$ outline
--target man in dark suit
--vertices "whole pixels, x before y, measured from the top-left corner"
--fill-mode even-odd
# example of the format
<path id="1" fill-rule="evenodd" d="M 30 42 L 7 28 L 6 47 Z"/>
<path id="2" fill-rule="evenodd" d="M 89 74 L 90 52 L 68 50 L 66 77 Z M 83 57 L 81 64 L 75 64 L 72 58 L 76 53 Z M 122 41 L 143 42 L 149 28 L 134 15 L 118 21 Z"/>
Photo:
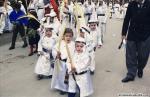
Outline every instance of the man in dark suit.
<path id="1" fill-rule="evenodd" d="M 123 25 L 122 32 L 122 39 L 126 39 L 127 40 L 126 51 L 126 61 L 127 71 L 128 69 L 127 76 L 121 81 L 125 83 L 126 82 L 133 81 L 137 74 L 139 78 L 142 78 L 143 76 L 143 70 L 146 65 L 147 64 L 150 53 L 150 0 L 135 0 L 130 2 L 128 7 L 127 10 Z"/>

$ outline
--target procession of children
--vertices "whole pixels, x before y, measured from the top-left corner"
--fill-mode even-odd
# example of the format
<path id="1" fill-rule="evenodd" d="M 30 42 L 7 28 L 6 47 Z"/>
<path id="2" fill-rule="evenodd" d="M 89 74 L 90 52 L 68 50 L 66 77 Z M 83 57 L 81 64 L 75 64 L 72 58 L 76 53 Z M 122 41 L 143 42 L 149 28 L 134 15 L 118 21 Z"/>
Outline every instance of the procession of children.
<path id="1" fill-rule="evenodd" d="M 90 0 L 85 1 L 83 4 L 74 0 L 69 0 L 66 2 L 61 0 L 57 9 L 56 7 L 56 3 L 51 2 L 51 3 L 44 4 L 43 0 L 31 0 L 27 9 L 28 14 L 24 17 L 26 13 L 21 8 L 21 3 L 17 2 L 12 2 L 13 9 L 9 16 L 11 24 L 18 30 L 13 30 L 12 43 L 9 50 L 15 49 L 15 43 L 18 32 L 21 36 L 24 42 L 23 47 L 27 47 L 27 38 L 29 43 L 29 57 L 37 53 L 38 57 L 37 61 L 35 65 L 35 69 L 34 71 L 38 80 L 47 79 L 51 79 L 51 89 L 59 91 L 61 95 L 68 94 L 68 97 L 75 97 L 77 93 L 82 97 L 86 97 L 92 95 L 94 91 L 93 89 L 91 76 L 96 72 L 96 68 L 95 55 L 96 50 L 102 47 L 104 42 L 104 35 L 106 31 L 107 15 L 107 6 L 104 1 L 100 0 L 96 3 L 95 3 Z M 27 28 L 23 28 L 24 25 Z M 59 9 L 59 14 L 57 13 Z M 15 16 L 11 15 L 15 14 Z"/>

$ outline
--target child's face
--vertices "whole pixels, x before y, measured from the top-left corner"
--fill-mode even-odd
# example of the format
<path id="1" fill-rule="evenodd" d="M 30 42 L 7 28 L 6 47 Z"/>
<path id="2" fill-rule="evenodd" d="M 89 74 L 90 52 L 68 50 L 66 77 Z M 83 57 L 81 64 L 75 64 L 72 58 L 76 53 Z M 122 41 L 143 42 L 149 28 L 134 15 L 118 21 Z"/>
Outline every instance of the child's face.
<path id="1" fill-rule="evenodd" d="M 85 34 L 84 32 L 80 32 L 80 37 L 84 38 Z"/>
<path id="2" fill-rule="evenodd" d="M 91 23 L 89 26 L 91 30 L 95 30 L 96 28 L 96 23 Z"/>
<path id="3" fill-rule="evenodd" d="M 75 48 L 78 53 L 82 53 L 83 51 L 84 43 L 76 42 L 75 47 Z"/>
<path id="4" fill-rule="evenodd" d="M 52 32 L 49 30 L 48 29 L 45 33 L 47 37 L 51 37 L 52 36 Z"/>
<path id="5" fill-rule="evenodd" d="M 66 33 L 64 36 L 65 41 L 68 43 L 70 43 L 72 39 L 73 36 L 72 33 Z"/>

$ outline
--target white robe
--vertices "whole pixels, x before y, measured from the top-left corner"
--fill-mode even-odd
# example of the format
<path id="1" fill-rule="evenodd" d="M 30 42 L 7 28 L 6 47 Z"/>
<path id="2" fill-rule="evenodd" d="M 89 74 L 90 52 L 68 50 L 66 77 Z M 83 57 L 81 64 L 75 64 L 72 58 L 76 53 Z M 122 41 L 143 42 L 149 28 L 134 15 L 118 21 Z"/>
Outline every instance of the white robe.
<path id="1" fill-rule="evenodd" d="M 73 16 L 74 14 L 73 13 L 74 13 L 73 8 L 74 8 L 74 4 L 71 2 L 71 4 L 70 5 L 68 5 L 68 8 L 69 8 L 68 13 L 70 13 L 71 14 L 71 21 L 70 21 L 68 26 L 69 28 L 74 28 L 74 25 L 73 25 Z M 69 19 L 69 18 L 68 19 Z M 69 20 L 68 21 L 69 21 Z"/>
<path id="2" fill-rule="evenodd" d="M 97 7 L 97 11 L 96 9 L 97 15 L 102 14 L 104 14 L 104 16 L 98 16 L 99 24 L 99 29 L 103 35 L 104 36 L 105 31 L 106 33 L 106 29 L 107 15 L 107 6 L 104 5 L 102 6 Z"/>
<path id="3" fill-rule="evenodd" d="M 114 4 L 114 6 L 115 18 L 119 18 L 120 16 L 120 5 L 118 4 Z"/>
<path id="4" fill-rule="evenodd" d="M 4 13 L 0 15 L 0 32 L 2 35 L 5 25 L 6 12 L 5 14 L 6 11 L 4 7 L 0 7 L 0 12 Z"/>
<path id="5" fill-rule="evenodd" d="M 86 73 L 79 75 L 77 75 L 73 74 L 75 75 L 75 79 L 74 79 L 72 74 L 71 71 L 71 65 L 68 60 L 67 65 L 69 76 L 69 85 L 68 92 L 73 93 L 75 93 L 78 85 L 79 89 L 80 89 L 80 97 L 86 97 L 92 94 L 93 92 L 93 87 L 91 77 L 89 70 L 90 60 L 91 62 L 90 55 L 89 57 L 88 53 L 83 53 L 79 54 L 76 52 L 73 56 L 72 60 L 74 65 L 76 69 L 76 72 L 79 73 L 86 71 L 87 71 Z"/>
<path id="6" fill-rule="evenodd" d="M 88 45 L 89 49 L 88 47 L 91 58 L 91 62 L 90 69 L 91 71 L 95 71 L 95 53 L 93 49 L 95 49 L 93 48 L 99 46 L 97 45 L 102 45 L 101 38 L 101 36 L 100 31 L 96 30 L 94 31 L 90 31 L 90 36 L 88 37 L 90 37 L 88 41 L 89 41 Z"/>
<path id="7" fill-rule="evenodd" d="M 52 73 L 53 69 L 51 68 L 50 53 L 52 51 L 53 47 L 55 44 L 55 39 L 52 37 L 46 37 L 46 36 L 42 38 L 39 42 L 40 42 L 39 45 L 38 51 L 43 53 L 43 55 L 40 55 L 38 59 L 37 63 L 35 67 L 35 73 L 38 74 L 44 75 L 47 76 L 52 75 Z M 43 51 L 43 48 L 49 51 L 46 51 L 48 52 Z"/>
<path id="8" fill-rule="evenodd" d="M 61 24 L 57 18 L 55 18 L 54 21 L 54 23 L 52 23 L 53 27 L 53 30 L 56 36 L 59 36 L 59 32 L 61 31 Z"/>
<path id="9" fill-rule="evenodd" d="M 85 17 L 86 24 L 88 24 L 88 20 L 89 16 L 87 15 L 86 14 L 91 14 L 92 16 L 92 12 L 93 12 L 95 7 L 93 2 L 91 5 L 90 5 L 86 3 L 84 5 L 85 9 L 84 7 L 85 11 L 84 9 L 85 13 Z M 91 16 L 90 15 L 90 17 L 91 17 Z"/>
<path id="10" fill-rule="evenodd" d="M 58 60 L 57 62 L 55 62 L 53 75 L 51 84 L 51 88 L 54 89 L 60 90 L 66 92 L 68 91 L 68 85 L 64 83 L 66 73 L 67 69 L 66 64 L 64 61 L 60 61 L 59 60 L 60 64 L 57 64 Z M 67 59 L 68 57 L 68 55 L 66 49 L 66 45 L 63 39 L 61 42 L 60 48 L 61 58 L 62 59 Z M 72 57 L 75 47 L 75 45 L 73 41 L 70 41 L 72 42 L 68 44 L 69 51 L 70 51 Z M 54 50 L 52 52 L 54 59 L 56 59 L 57 51 L 59 51 L 58 46 L 58 42 L 55 46 Z"/>
<path id="11" fill-rule="evenodd" d="M 26 15 L 26 12 L 25 8 L 23 4 L 21 4 L 21 9 Z"/>
<path id="12" fill-rule="evenodd" d="M 9 16 L 10 14 L 13 10 L 13 8 L 9 5 L 7 5 L 7 13 L 9 14 L 6 14 L 5 22 L 5 26 L 4 30 L 6 31 L 7 30 L 11 31 L 13 27 L 13 23 L 12 25 L 10 22 Z"/>
<path id="13" fill-rule="evenodd" d="M 39 20 L 41 20 L 44 16 L 44 11 L 45 13 L 44 8 L 44 4 L 43 0 L 39 0 L 36 6 L 38 6 L 36 7 L 41 9 L 37 9 L 37 15 Z"/>
<path id="14" fill-rule="evenodd" d="M 107 7 L 103 5 L 104 6 L 98 6 L 96 10 L 97 14 L 97 15 L 100 14 L 104 14 L 106 16 L 98 16 L 98 17 L 99 23 L 106 23 L 107 19 Z"/>

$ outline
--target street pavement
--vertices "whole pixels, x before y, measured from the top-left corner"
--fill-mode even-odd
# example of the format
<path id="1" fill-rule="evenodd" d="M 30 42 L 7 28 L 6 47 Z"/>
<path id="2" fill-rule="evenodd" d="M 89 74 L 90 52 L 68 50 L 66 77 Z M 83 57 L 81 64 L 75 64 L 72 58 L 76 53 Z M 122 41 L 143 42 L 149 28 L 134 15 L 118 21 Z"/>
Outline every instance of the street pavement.
<path id="1" fill-rule="evenodd" d="M 93 83 L 94 89 L 94 94 L 89 97 L 150 97 L 150 59 L 144 71 L 144 75 L 142 79 L 137 78 L 136 76 L 135 81 L 127 83 L 122 83 L 121 81 L 126 75 L 127 69 L 126 71 L 125 60 L 125 51 L 124 49 L 118 50 L 118 45 L 120 44 L 121 38 L 121 34 L 122 20 L 121 20 L 111 19 L 113 20 L 108 20 L 107 28 L 107 32 L 105 34 L 104 39 L 104 44 L 102 48 L 97 50 L 96 55 L 96 71 L 94 76 L 92 76 Z M 2 46 L 0 46 L 0 97 L 67 97 L 67 95 L 62 96 L 56 91 L 50 89 L 50 85 L 51 81 L 50 79 L 36 80 L 36 75 L 34 74 L 34 70 L 36 62 L 38 58 L 37 55 L 32 56 L 28 58 L 28 48 L 21 48 L 21 47 L 23 43 L 18 41 L 16 45 L 16 49 L 9 51 L 8 49 L 10 45 L 9 43 L 6 44 Z"/>

